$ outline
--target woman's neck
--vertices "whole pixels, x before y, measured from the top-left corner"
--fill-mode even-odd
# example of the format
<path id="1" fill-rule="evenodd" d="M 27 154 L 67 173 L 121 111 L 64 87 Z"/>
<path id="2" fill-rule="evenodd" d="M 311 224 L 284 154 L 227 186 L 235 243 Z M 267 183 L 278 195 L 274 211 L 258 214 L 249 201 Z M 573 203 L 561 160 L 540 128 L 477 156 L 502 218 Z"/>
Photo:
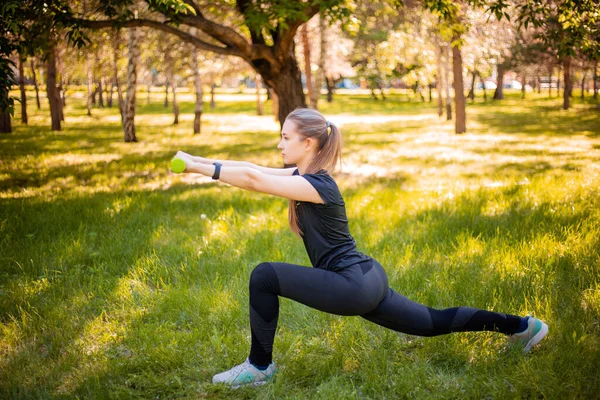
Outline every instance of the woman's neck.
<path id="1" fill-rule="evenodd" d="M 312 158 L 309 158 L 307 157 L 302 160 L 299 161 L 296 165 L 298 169 L 298 171 L 300 175 L 304 174 L 307 170 L 309 166 L 312 161 Z"/>

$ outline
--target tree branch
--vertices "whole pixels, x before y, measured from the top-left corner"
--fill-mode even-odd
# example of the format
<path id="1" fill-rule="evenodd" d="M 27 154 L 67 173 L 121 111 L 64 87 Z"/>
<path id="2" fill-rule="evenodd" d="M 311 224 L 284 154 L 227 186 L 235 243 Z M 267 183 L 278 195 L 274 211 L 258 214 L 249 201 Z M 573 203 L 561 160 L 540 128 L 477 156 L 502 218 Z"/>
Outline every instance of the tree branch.
<path id="1" fill-rule="evenodd" d="M 251 5 L 248 0 L 236 0 L 236 5 L 239 11 L 242 15 L 250 32 L 251 38 L 252 43 L 257 44 L 265 44 L 265 40 L 263 35 L 261 31 L 256 32 L 248 23 L 248 19 L 246 13 L 249 9 Z"/>
<path id="2" fill-rule="evenodd" d="M 239 49 L 232 46 L 222 47 L 205 42 L 190 34 L 180 30 L 165 23 L 153 20 L 143 19 L 137 19 L 125 21 L 105 20 L 95 20 L 75 19 L 75 21 L 83 27 L 93 29 L 98 29 L 117 26 L 122 27 L 150 27 L 162 30 L 162 31 L 173 34 L 201 49 L 206 50 L 225 55 L 237 56 L 245 58 L 243 53 Z"/>
<path id="3" fill-rule="evenodd" d="M 230 47 L 238 49 L 240 54 L 249 55 L 251 52 L 251 46 L 247 39 L 233 29 L 228 27 L 211 21 L 205 18 L 201 14 L 196 16 L 188 15 L 182 16 L 182 23 L 198 28 L 208 35 Z"/>
<path id="4" fill-rule="evenodd" d="M 287 29 L 281 31 L 277 36 L 277 40 L 274 44 L 274 52 L 276 59 L 281 60 L 287 57 L 291 49 L 297 29 L 304 23 L 308 22 L 319 10 L 319 4 L 313 4 L 305 9 L 306 20 L 302 19 L 298 19 L 293 21 L 287 21 Z"/>
<path id="5" fill-rule="evenodd" d="M 203 15 L 199 7 L 195 1 L 196 0 L 183 0 L 184 2 L 185 3 L 191 6 L 194 10 L 197 16 L 199 16 L 203 17 Z"/>

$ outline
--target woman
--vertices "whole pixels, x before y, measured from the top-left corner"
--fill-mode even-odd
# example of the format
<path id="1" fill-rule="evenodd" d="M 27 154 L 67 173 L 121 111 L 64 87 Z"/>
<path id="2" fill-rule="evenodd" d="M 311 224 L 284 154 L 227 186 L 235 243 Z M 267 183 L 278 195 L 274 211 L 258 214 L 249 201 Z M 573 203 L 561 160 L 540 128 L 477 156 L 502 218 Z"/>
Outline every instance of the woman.
<path id="1" fill-rule="evenodd" d="M 532 317 L 522 317 L 464 307 L 436 310 L 412 301 L 389 288 L 386 273 L 376 260 L 357 251 L 355 242 L 349 231 L 344 201 L 336 183 L 329 173 L 333 171 L 342 152 L 341 132 L 314 109 L 297 109 L 288 115 L 283 125 L 279 145 L 285 165 L 296 164 L 295 168 L 265 168 L 247 162 L 217 161 L 178 152 L 175 157 L 185 160 L 185 172 L 200 173 L 244 189 L 275 195 L 289 199 L 289 223 L 292 231 L 302 238 L 313 268 L 278 262 L 263 262 L 252 271 L 249 285 L 250 299 L 251 351 L 245 362 L 213 377 L 213 383 L 225 383 L 235 387 L 245 384 L 259 385 L 269 381 L 277 371 L 272 359 L 272 351 L 279 310 L 278 296 L 289 298 L 319 310 L 340 315 L 358 315 L 377 324 L 404 333 L 422 336 L 431 336 L 464 331 L 497 331 L 511 336 L 514 341 L 521 342 L 526 352 L 547 334 L 548 328 L 544 322 Z"/>

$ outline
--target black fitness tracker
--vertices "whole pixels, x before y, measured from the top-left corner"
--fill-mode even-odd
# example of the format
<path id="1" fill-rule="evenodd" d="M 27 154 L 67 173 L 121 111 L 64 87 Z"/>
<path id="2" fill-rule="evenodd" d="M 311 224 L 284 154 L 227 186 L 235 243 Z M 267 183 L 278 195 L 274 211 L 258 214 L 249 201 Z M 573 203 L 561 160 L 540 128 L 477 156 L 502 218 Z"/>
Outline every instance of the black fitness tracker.
<path id="1" fill-rule="evenodd" d="M 222 164 L 217 162 L 214 162 L 213 165 L 215 165 L 215 171 L 213 176 L 212 177 L 213 180 L 218 180 L 220 176 L 220 172 Z"/>

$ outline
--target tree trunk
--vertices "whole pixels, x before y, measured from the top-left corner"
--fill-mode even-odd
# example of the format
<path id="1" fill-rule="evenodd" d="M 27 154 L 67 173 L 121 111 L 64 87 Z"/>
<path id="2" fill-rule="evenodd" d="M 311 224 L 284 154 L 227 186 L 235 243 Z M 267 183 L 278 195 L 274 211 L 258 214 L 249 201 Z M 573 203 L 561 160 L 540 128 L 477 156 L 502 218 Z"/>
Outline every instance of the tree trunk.
<path id="1" fill-rule="evenodd" d="M 11 119 L 11 115 L 9 111 L 1 112 L 0 110 L 0 133 L 11 133 L 12 131 Z"/>
<path id="2" fill-rule="evenodd" d="M 103 95 L 104 89 L 104 78 L 105 77 L 101 76 L 99 81 L 98 88 L 99 102 L 99 106 L 100 108 L 104 108 L 104 99 Z"/>
<path id="3" fill-rule="evenodd" d="M 558 64 L 557 81 L 557 97 L 560 97 L 561 79 L 562 68 L 562 64 L 560 63 Z"/>
<path id="4" fill-rule="evenodd" d="M 553 66 L 549 66 L 548 68 L 549 76 L 549 96 L 551 99 L 552 95 L 552 84 L 553 70 Z"/>
<path id="5" fill-rule="evenodd" d="M 91 54 L 88 50 L 86 67 L 87 71 L 87 115 L 90 116 L 92 115 L 91 111 L 93 102 L 93 72 L 91 62 L 92 64 L 91 58 Z"/>
<path id="6" fill-rule="evenodd" d="M 320 98 L 321 92 L 321 88 L 323 84 L 323 78 L 326 72 L 325 68 L 327 52 L 326 53 L 327 47 L 325 18 L 321 13 L 319 17 L 320 50 L 318 66 L 318 71 L 316 72 L 313 90 L 312 93 L 311 102 L 313 109 L 318 109 L 318 102 Z"/>
<path id="7" fill-rule="evenodd" d="M 122 124 L 124 124 L 124 105 L 122 89 L 119 78 L 118 73 L 118 42 L 119 44 L 120 31 L 117 30 L 115 33 L 115 39 L 113 45 L 113 72 L 114 76 L 113 77 L 114 83 L 117 88 L 117 101 Z"/>
<path id="8" fill-rule="evenodd" d="M 36 75 L 35 63 L 35 59 L 36 58 L 32 57 L 30 63 L 31 63 L 31 67 L 33 79 L 36 95 L 36 99 L 37 109 L 40 110 L 41 106 L 39 94 L 39 87 Z"/>
<path id="9" fill-rule="evenodd" d="M 493 99 L 496 100 L 502 100 L 503 98 L 503 86 L 504 70 L 504 66 L 501 64 L 497 64 L 497 87 L 494 94 Z"/>
<path id="10" fill-rule="evenodd" d="M 279 122 L 283 127 L 283 123 L 289 114 L 297 108 L 306 108 L 306 101 L 302 87 L 302 82 L 300 78 L 300 71 L 296 57 L 292 56 L 283 65 L 281 72 L 277 76 L 272 78 L 272 84 L 278 99 L 278 118 Z"/>
<path id="11" fill-rule="evenodd" d="M 127 84 L 127 92 L 124 115 L 124 142 L 137 142 L 134 119 L 135 119 L 136 103 L 137 73 L 137 67 L 139 60 L 140 54 L 137 28 L 130 28 L 129 54 Z"/>
<path id="12" fill-rule="evenodd" d="M 255 74 L 255 81 L 257 100 L 257 115 L 263 115 L 263 105 L 260 94 L 261 86 L 261 82 L 260 84 L 261 79 L 259 74 Z"/>
<path id="13" fill-rule="evenodd" d="M 384 91 L 381 84 L 381 79 L 377 78 L 375 82 L 377 87 L 380 91 L 380 94 L 382 98 L 382 100 L 386 101 L 386 95 L 385 97 Z"/>
<path id="14" fill-rule="evenodd" d="M 597 59 L 594 63 L 593 82 L 593 96 L 594 100 L 597 100 L 598 96 L 598 68 L 597 70 L 598 65 L 598 61 Z"/>
<path id="15" fill-rule="evenodd" d="M 431 103 L 433 101 L 432 96 L 432 91 L 433 85 L 432 83 L 428 83 L 428 102 Z"/>
<path id="16" fill-rule="evenodd" d="M 113 96 L 114 86 L 114 82 L 111 82 L 108 89 L 107 100 L 107 106 L 110 108 L 112 108 L 113 104 Z"/>
<path id="17" fill-rule="evenodd" d="M 455 95 L 455 110 L 456 115 L 455 124 L 455 134 L 466 133 L 466 108 L 464 92 L 464 86 L 462 72 L 462 58 L 460 50 L 457 45 L 452 47 L 453 59 L 453 75 L 454 77 L 453 84 Z M 452 42 L 457 43 L 459 38 L 458 37 L 454 37 Z"/>
<path id="18" fill-rule="evenodd" d="M 326 84 L 327 88 L 327 101 L 328 103 L 332 103 L 333 99 L 333 95 L 335 84 L 335 82 L 333 78 L 331 78 L 325 77 Z"/>
<path id="19" fill-rule="evenodd" d="M 4 90 L 0 90 L 0 99 L 2 103 L 6 104 L 7 108 L 8 109 L 0 109 L 0 133 L 11 133 L 12 131 L 11 117 L 11 113 L 9 109 L 11 107 L 9 93 L 11 87 L 5 87 Z"/>
<path id="20" fill-rule="evenodd" d="M 215 92 L 216 84 L 213 82 L 211 85 L 211 91 L 210 93 L 211 97 L 210 104 L 210 108 L 213 109 L 216 107 L 215 98 Z"/>
<path id="21" fill-rule="evenodd" d="M 485 85 L 485 81 L 481 74 L 478 71 L 478 74 L 477 74 L 482 85 L 483 95 L 484 102 L 487 102 L 487 93 Z"/>
<path id="22" fill-rule="evenodd" d="M 60 120 L 64 122 L 64 105 L 65 103 L 62 96 L 63 90 L 62 78 L 60 79 L 57 78 L 59 82 L 57 89 L 57 93 L 59 101 L 59 110 Z"/>
<path id="23" fill-rule="evenodd" d="M 571 69 L 571 56 L 566 56 L 563 62 L 564 85 L 563 102 L 563 109 L 567 111 L 570 107 L 570 101 L 572 84 Z"/>
<path id="24" fill-rule="evenodd" d="M 375 92 L 375 87 L 374 82 L 370 80 L 370 86 L 369 86 L 371 90 L 371 97 L 375 98 L 373 99 L 375 100 L 379 100 Z"/>
<path id="25" fill-rule="evenodd" d="M 301 28 L 301 38 L 302 42 L 304 59 L 305 63 L 304 67 L 305 71 L 307 94 L 308 99 L 309 98 L 311 108 L 315 108 L 313 102 L 312 104 L 313 98 L 312 71 L 311 70 L 311 48 L 310 43 L 308 38 L 308 34 L 307 23 L 304 23 Z"/>
<path id="26" fill-rule="evenodd" d="M 442 56 L 442 50 L 441 45 L 438 40 L 438 43 L 436 49 L 437 72 L 436 81 L 437 100 L 438 110 L 438 116 L 441 117 L 443 116 L 443 102 L 442 95 L 443 79 Z"/>
<path id="27" fill-rule="evenodd" d="M 173 102 L 173 108 L 174 120 L 173 124 L 176 125 L 179 123 L 179 106 L 177 100 L 177 86 L 175 78 L 173 74 L 171 76 L 172 87 L 173 99 L 172 104 Z M 173 71 L 173 68 L 171 68 L 171 71 Z"/>
<path id="28" fill-rule="evenodd" d="M 19 54 L 19 82 L 21 98 L 21 121 L 24 125 L 28 123 L 27 110 L 26 104 L 27 102 L 25 88 L 24 68 L 23 64 L 26 59 Z"/>
<path id="29" fill-rule="evenodd" d="M 474 97 L 475 97 L 474 93 L 475 87 L 476 71 L 472 71 L 472 80 L 470 90 L 467 96 L 471 101 L 474 101 Z"/>
<path id="30" fill-rule="evenodd" d="M 64 65 L 63 61 L 59 57 L 60 52 L 55 49 L 56 76 L 57 84 L 57 88 L 58 108 L 59 116 L 61 121 L 64 121 L 64 103 L 62 97 L 63 87 Z"/>
<path id="31" fill-rule="evenodd" d="M 274 90 L 270 88 L 268 90 L 272 99 L 272 111 L 276 122 L 279 122 L 279 104 L 278 97 Z"/>
<path id="32" fill-rule="evenodd" d="M 588 70 L 584 71 L 581 84 L 581 99 L 583 100 L 585 97 L 585 84 L 587 76 L 587 71 Z"/>
<path id="33" fill-rule="evenodd" d="M 203 92 L 202 87 L 201 76 L 199 70 L 199 65 L 197 53 L 197 50 L 194 46 L 192 49 L 192 65 L 194 77 L 194 84 L 196 99 L 195 104 L 193 134 L 201 134 L 201 118 L 203 110 Z"/>
<path id="34" fill-rule="evenodd" d="M 61 131 L 60 103 L 60 100 L 56 84 L 56 65 L 55 50 L 53 46 L 50 46 L 47 57 L 47 97 L 49 102 L 51 117 L 51 131 Z"/>
<path id="35" fill-rule="evenodd" d="M 168 95 L 169 84 L 168 77 L 165 83 L 165 93 L 164 104 L 164 108 L 168 108 L 169 104 Z"/>
<path id="36" fill-rule="evenodd" d="M 62 79 L 61 80 L 61 98 L 62 102 L 61 104 L 63 111 L 64 109 L 65 106 L 66 108 L 66 98 L 67 84 L 64 83 Z"/>
<path id="37" fill-rule="evenodd" d="M 446 110 L 447 120 L 452 120 L 452 99 L 450 93 L 450 44 L 446 45 L 445 69 L 445 78 L 446 104 Z"/>
<path id="38" fill-rule="evenodd" d="M 522 79 L 521 97 L 523 99 L 525 99 L 526 95 L 526 76 L 524 72 L 522 75 L 521 81 Z"/>
<path id="39" fill-rule="evenodd" d="M 149 105 L 151 101 L 150 99 L 151 95 L 151 88 L 152 86 L 150 81 L 147 86 L 147 105 Z"/>

